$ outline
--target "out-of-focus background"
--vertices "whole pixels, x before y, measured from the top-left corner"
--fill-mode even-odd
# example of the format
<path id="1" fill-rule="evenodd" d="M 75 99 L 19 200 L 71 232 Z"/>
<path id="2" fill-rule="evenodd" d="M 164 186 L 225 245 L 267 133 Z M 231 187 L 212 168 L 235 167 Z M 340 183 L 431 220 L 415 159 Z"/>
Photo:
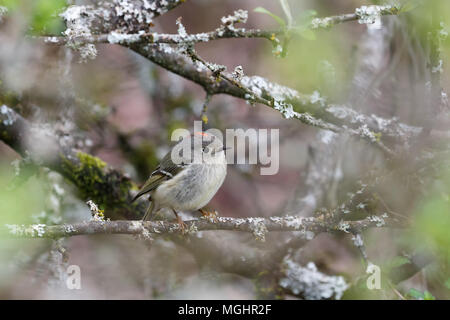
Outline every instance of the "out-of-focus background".
<path id="1" fill-rule="evenodd" d="M 97 44 L 97 58 L 82 63 L 78 53 L 68 48 L 44 45 L 32 40 L 33 36 L 58 35 L 66 29 L 59 15 L 67 5 L 65 0 L 2 1 L 0 5 L 9 9 L 0 26 L 0 105 L 5 104 L 44 128 L 127 174 L 138 183 L 142 184 L 168 150 L 171 132 L 177 128 L 192 129 L 193 120 L 200 120 L 206 93 L 201 87 L 159 67 L 128 49 L 118 45 Z M 328 30 L 314 31 L 314 38 L 298 37 L 291 40 L 286 58 L 275 57 L 270 42 L 265 39 L 225 39 L 196 45 L 197 52 L 207 61 L 225 65 L 231 71 L 240 64 L 246 75 L 258 75 L 308 94 L 317 91 L 330 102 L 338 104 L 350 103 L 359 111 L 388 118 L 395 117 L 409 125 L 418 125 L 435 110 L 428 108 L 425 91 L 427 80 L 425 50 L 421 46 L 426 37 L 424 10 L 417 8 L 400 17 L 382 17 L 383 27 L 370 29 L 356 21 L 340 24 Z M 55 299 L 158 299 L 171 298 L 252 299 L 256 297 L 252 279 L 200 267 L 194 258 L 182 247 L 167 239 L 157 238 L 150 249 L 145 241 L 122 235 L 80 236 L 60 241 L 0 239 L 0 298 L 5 299 L 34 298 Z M 336 142 L 337 150 L 319 141 L 327 140 L 327 133 L 300 123 L 294 119 L 284 119 L 277 111 L 261 105 L 249 106 L 244 100 L 225 95 L 214 95 L 207 108 L 208 124 L 215 128 L 280 128 L 280 170 L 275 176 L 259 175 L 259 165 L 229 165 L 226 181 L 210 204 L 222 216 L 240 217 L 296 214 L 300 211 L 296 195 L 316 185 L 304 183 L 310 169 L 320 174 L 321 161 L 316 169 L 311 158 L 332 157 L 339 153 L 335 179 L 324 183 L 318 176 L 316 187 L 323 189 L 318 202 L 301 202 L 305 215 L 312 215 L 315 208 L 340 204 L 363 175 L 378 166 L 388 169 L 407 167 L 409 161 L 419 155 L 412 153 L 400 163 L 383 163 L 382 157 L 362 142 Z M 439 180 L 432 176 L 420 185 L 410 172 L 391 177 L 380 188 L 379 193 L 392 211 L 413 218 L 413 226 L 409 230 L 389 229 L 367 231 L 364 238 L 368 256 L 376 265 L 389 266 L 402 264 L 405 256 L 420 247 L 435 257 L 434 262 L 392 290 L 388 286 L 379 291 L 356 290 L 343 298 L 367 298 L 398 299 L 397 289 L 406 298 L 450 298 L 449 252 L 450 242 L 449 168 L 438 167 Z M 60 223 L 88 220 L 91 212 L 70 182 L 47 168 L 38 168 L 29 179 L 13 192 L 0 192 L 0 224 Z M 249 16 L 245 28 L 277 29 L 279 24 L 270 16 L 252 11 L 261 6 L 282 17 L 283 12 L 277 0 L 191 0 L 154 20 L 154 31 L 177 34 L 176 18 L 181 17 L 188 34 L 213 30 L 220 25 L 220 18 L 238 9 L 248 10 Z M 321 234 L 295 255 L 302 266 L 311 261 L 325 274 L 342 276 L 352 285 L 364 271 L 361 255 L 348 235 Z M 378 4 L 383 1 L 289 0 L 294 18 L 309 10 L 315 10 L 318 17 L 351 13 L 361 5 Z M 447 64 L 450 46 L 445 34 L 450 24 L 450 3 L 446 1 L 431 1 L 442 14 L 441 58 L 443 62 L 440 78 L 444 93 L 448 89 L 449 74 Z M 13 179 L 20 156 L 0 141 L 0 189 L 6 188 Z M 66 269 L 70 265 L 79 265 L 82 273 L 82 290 L 68 290 L 65 283 Z M 444 130 L 449 128 L 448 107 L 443 103 L 443 117 L 432 123 L 433 128 Z M 47 146 L 38 146 L 44 154 Z M 68 1 L 74 4 L 86 3 L 82 1 Z"/>

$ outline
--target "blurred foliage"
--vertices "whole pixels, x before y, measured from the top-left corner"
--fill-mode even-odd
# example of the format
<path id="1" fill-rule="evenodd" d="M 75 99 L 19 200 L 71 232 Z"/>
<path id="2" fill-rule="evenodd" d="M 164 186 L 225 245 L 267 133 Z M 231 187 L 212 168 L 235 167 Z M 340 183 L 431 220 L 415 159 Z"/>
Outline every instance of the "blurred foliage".
<path id="1" fill-rule="evenodd" d="M 304 37 L 298 37 L 293 39 L 290 44 L 286 58 L 280 62 L 280 72 L 284 78 L 289 79 L 289 83 L 301 92 L 312 92 L 318 89 L 325 95 L 329 96 L 339 92 L 338 85 L 344 82 L 351 60 L 349 55 L 350 51 L 348 46 L 340 31 L 331 30 L 317 32 L 317 40 L 311 40 Z"/>
<path id="2" fill-rule="evenodd" d="M 424 198 L 415 215 L 413 227 L 406 240 L 410 243 L 417 247 L 424 247 L 435 254 L 443 265 L 450 265 L 450 213 L 450 168 L 442 168 L 442 179 L 435 181 L 431 189 L 430 196 Z"/>
<path id="3" fill-rule="evenodd" d="M 357 22 L 338 25 L 329 30 L 319 30 L 306 34 L 302 26 L 307 25 L 311 18 L 317 16 L 321 17 L 336 14 L 336 12 L 328 12 L 329 8 L 318 5 L 308 10 L 304 10 L 297 14 L 296 23 L 299 27 L 298 33 L 300 37 L 292 37 L 289 46 L 286 58 L 275 62 L 271 60 L 266 63 L 276 63 L 281 76 L 284 80 L 280 82 L 294 87 L 302 92 L 311 92 L 317 89 L 324 95 L 334 99 L 345 97 L 345 85 L 352 73 L 354 61 L 354 52 L 357 45 L 358 35 L 355 31 L 361 28 Z M 440 31 L 441 58 L 446 62 L 450 56 L 450 37 L 446 36 L 450 33 L 450 1 L 434 0 L 429 1 L 411 0 L 409 1 L 400 1 L 403 5 L 401 12 L 410 22 L 412 34 L 417 34 L 423 43 L 427 41 L 432 23 L 431 17 L 433 12 L 439 19 Z M 371 1 L 376 4 L 386 4 L 390 1 Z M 270 14 L 258 6 L 257 12 Z M 347 33 L 350 29 L 352 34 Z M 393 17 L 385 17 L 389 19 Z"/>
<path id="4" fill-rule="evenodd" d="M 12 191 L 8 191 L 7 188 L 14 177 L 14 169 L 12 165 L 4 162 L 0 162 L 0 225 L 25 224 L 33 223 L 32 216 L 36 216 L 46 208 L 46 193 L 45 182 L 35 176 L 28 179 L 28 181 Z M 26 239 L 18 239 L 1 237 L 0 242 L 0 271 L 0 287 L 5 285 L 13 279 L 17 272 L 16 268 L 24 259 L 28 259 L 29 255 L 28 251 L 31 252 L 43 244 L 41 241 L 30 241 Z"/>
<path id="5" fill-rule="evenodd" d="M 283 28 L 287 27 L 286 26 L 286 23 L 283 18 L 280 17 L 266 9 L 262 7 L 258 7 L 253 10 L 254 12 L 266 14 L 270 16 Z"/>
<path id="6" fill-rule="evenodd" d="M 9 191 L 7 188 L 9 184 L 12 180 L 14 175 L 14 167 L 10 164 L 0 162 L 0 191 L 0 212 L 2 213 L 0 216 L 0 225 L 11 224 L 30 223 L 30 215 L 38 213 L 45 209 L 45 201 L 46 197 L 45 193 L 44 182 L 35 176 L 30 178 L 27 182 L 14 190 Z"/>
<path id="7" fill-rule="evenodd" d="M 411 298 L 419 300 L 435 300 L 435 298 L 430 292 L 426 290 L 423 292 L 420 291 L 416 289 L 410 289 L 407 294 L 406 296 L 407 298 Z"/>
<path id="8" fill-rule="evenodd" d="M 431 24 L 434 23 L 436 27 L 440 28 L 439 32 L 440 38 L 440 47 L 443 60 L 450 58 L 450 39 L 448 35 L 450 31 L 450 1 L 438 0 L 421 1 L 417 0 L 413 0 L 408 2 L 406 6 L 408 10 L 407 12 L 407 16 L 411 21 L 411 25 L 424 41 L 429 35 L 429 33 Z M 431 16 L 434 16 L 438 18 L 433 22 Z"/>
<path id="9" fill-rule="evenodd" d="M 411 228 L 397 235 L 397 243 L 400 247 L 407 248 L 412 252 L 425 253 L 433 256 L 433 262 L 421 273 L 426 277 L 427 289 L 411 287 L 410 282 L 404 293 L 404 298 L 409 299 L 430 300 L 450 298 L 450 200 L 450 168 L 445 167 L 440 169 L 442 174 L 440 179 L 434 181 L 414 211 Z M 388 276 L 393 269 L 412 262 L 404 256 L 394 256 L 394 257 L 381 262 L 381 290 L 368 290 L 366 283 L 367 279 L 370 275 L 363 274 L 360 278 L 356 279 L 355 285 L 345 294 L 344 299 L 399 299 L 398 295 L 394 290 L 394 285 L 389 282 Z"/>
<path id="10" fill-rule="evenodd" d="M 65 30 L 63 20 L 57 15 L 67 6 L 65 0 L 24 0 L 20 1 L 14 0 L 0 0 L 0 5 L 5 6 L 11 14 L 17 13 L 21 14 L 25 13 L 29 13 L 29 23 L 31 34 L 59 34 Z"/>

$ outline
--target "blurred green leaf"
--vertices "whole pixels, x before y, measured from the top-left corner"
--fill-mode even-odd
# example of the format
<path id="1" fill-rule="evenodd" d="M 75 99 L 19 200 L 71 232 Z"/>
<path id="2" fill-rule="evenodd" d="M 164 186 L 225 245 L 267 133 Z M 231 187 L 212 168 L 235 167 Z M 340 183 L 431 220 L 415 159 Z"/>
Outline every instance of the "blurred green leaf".
<path id="1" fill-rule="evenodd" d="M 403 13 L 408 12 L 413 10 L 422 4 L 420 0 L 410 0 L 405 3 L 405 4 L 400 7 L 399 13 Z"/>
<path id="2" fill-rule="evenodd" d="M 448 278 L 444 284 L 447 289 L 450 289 L 450 278 Z"/>
<path id="3" fill-rule="evenodd" d="M 406 295 L 408 297 L 416 299 L 427 300 L 435 300 L 435 298 L 430 292 L 426 290 L 422 293 L 422 292 L 416 289 L 412 288 L 413 289 L 410 289 Z"/>
<path id="4" fill-rule="evenodd" d="M 424 294 L 424 300 L 435 300 L 435 298 L 429 291 L 425 291 Z"/>
<path id="5" fill-rule="evenodd" d="M 61 19 L 57 14 L 66 6 L 66 2 L 63 0 L 39 0 L 34 2 L 34 7 L 31 25 L 33 31 L 37 33 L 46 33 L 55 34 L 60 33 L 63 29 L 63 23 Z"/>
<path id="6" fill-rule="evenodd" d="M 316 40 L 316 35 L 314 31 L 310 29 L 302 27 L 298 27 L 296 28 L 295 29 L 296 33 L 302 37 L 303 38 L 309 40 Z"/>
<path id="7" fill-rule="evenodd" d="M 433 245 L 436 249 L 441 250 L 450 247 L 450 233 L 447 231 L 450 230 L 450 202 L 437 195 L 435 197 L 425 202 L 416 220 L 415 227 L 419 235 L 423 236 L 427 240 L 429 244 Z M 420 237 L 420 241 L 424 238 Z"/>
<path id="8" fill-rule="evenodd" d="M 409 297 L 417 299 L 424 299 L 424 294 L 420 291 L 416 289 L 413 288 L 409 290 L 406 295 Z"/>
<path id="9" fill-rule="evenodd" d="M 300 14 L 296 20 L 297 25 L 300 26 L 309 26 L 313 18 L 317 16 L 317 11 L 313 10 L 306 10 L 301 13 Z"/>
<path id="10" fill-rule="evenodd" d="M 408 263 L 410 263 L 410 260 L 405 257 L 401 256 L 397 256 L 392 259 L 393 260 L 388 261 L 388 268 L 396 268 Z"/>
<path id="11" fill-rule="evenodd" d="M 64 24 L 62 20 L 58 15 L 67 5 L 65 0 L 35 0 L 33 1 L 1 0 L 0 5 L 5 6 L 12 13 L 19 10 L 21 14 L 26 15 L 28 14 L 30 28 L 33 34 L 60 34 L 64 29 Z"/>
<path id="12" fill-rule="evenodd" d="M 15 0 L 1 0 L 0 3 L 0 5 L 5 7 L 9 10 L 13 10 L 14 9 L 19 5 L 19 1 Z"/>
<path id="13" fill-rule="evenodd" d="M 278 16 L 266 9 L 262 7 L 258 7 L 253 10 L 253 11 L 259 13 L 267 14 L 271 16 L 272 18 L 276 20 L 279 25 L 284 28 L 286 28 L 286 22 L 282 18 Z"/>
<path id="14" fill-rule="evenodd" d="M 0 189 L 4 191 L 0 193 L 0 225 L 11 224 L 24 224 L 32 222 L 31 216 L 39 213 L 45 210 L 45 201 L 46 197 L 44 184 L 38 177 L 32 177 L 25 183 L 13 191 L 5 191 L 5 190 L 14 175 L 14 170 L 10 164 L 0 163 Z"/>

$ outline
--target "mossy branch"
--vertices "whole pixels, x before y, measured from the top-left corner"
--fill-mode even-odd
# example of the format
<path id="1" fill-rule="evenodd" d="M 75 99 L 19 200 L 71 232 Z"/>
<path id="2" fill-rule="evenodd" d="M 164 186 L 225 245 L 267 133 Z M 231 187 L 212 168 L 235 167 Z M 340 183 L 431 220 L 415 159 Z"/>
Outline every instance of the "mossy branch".
<path id="1" fill-rule="evenodd" d="M 144 201 L 130 204 L 132 197 L 130 191 L 138 188 L 130 179 L 121 172 L 108 166 L 105 162 L 98 158 L 75 149 L 62 146 L 55 137 L 41 137 L 40 143 L 44 145 L 51 145 L 53 153 L 42 155 L 34 154 L 30 148 L 29 137 L 35 134 L 30 123 L 12 109 L 3 104 L 2 109 L 4 113 L 0 112 L 0 139 L 24 157 L 29 156 L 34 163 L 47 167 L 59 173 L 74 184 L 79 192 L 81 199 L 86 200 L 91 199 L 107 211 L 111 219 L 138 219 L 144 214 L 146 205 Z"/>

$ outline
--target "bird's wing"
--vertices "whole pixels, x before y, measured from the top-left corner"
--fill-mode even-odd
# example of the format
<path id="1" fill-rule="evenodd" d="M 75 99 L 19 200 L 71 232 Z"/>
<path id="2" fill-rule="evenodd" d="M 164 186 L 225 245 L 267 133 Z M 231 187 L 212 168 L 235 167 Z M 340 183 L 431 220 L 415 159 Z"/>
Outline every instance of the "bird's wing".
<path id="1" fill-rule="evenodd" d="M 132 201 L 134 201 L 141 196 L 156 189 L 163 182 L 171 179 L 182 170 L 186 166 L 182 164 L 178 165 L 174 163 L 171 158 L 171 152 L 169 152 L 161 161 L 157 168 L 152 173 L 148 179 L 142 187 L 138 193 L 133 199 Z"/>

